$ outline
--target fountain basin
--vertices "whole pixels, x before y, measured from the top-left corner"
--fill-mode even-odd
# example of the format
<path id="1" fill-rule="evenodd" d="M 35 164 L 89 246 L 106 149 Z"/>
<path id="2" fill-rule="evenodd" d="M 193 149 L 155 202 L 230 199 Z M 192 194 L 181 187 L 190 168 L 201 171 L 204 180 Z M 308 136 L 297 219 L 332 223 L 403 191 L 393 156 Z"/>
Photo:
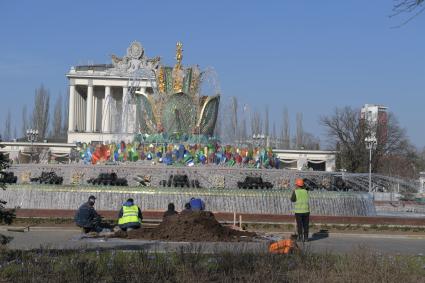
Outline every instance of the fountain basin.
<path id="1" fill-rule="evenodd" d="M 205 201 L 208 211 L 262 214 L 270 214 L 285 215 L 292 214 L 293 205 L 290 201 L 292 190 L 250 190 L 210 188 L 183 188 L 139 187 L 81 186 L 63 185 L 48 185 L 18 184 L 8 186 L 7 190 L 0 192 L 0 198 L 8 202 L 6 207 L 19 207 L 25 209 L 77 209 L 82 203 L 86 201 L 89 195 L 97 196 L 96 209 L 101 210 L 118 210 L 126 199 L 130 197 L 144 210 L 166 210 L 168 203 L 173 202 L 178 210 L 183 208 L 185 203 L 192 197 L 200 197 Z M 372 199 L 369 194 L 356 192 L 342 192 L 312 191 L 310 195 L 310 207 L 312 215 L 347 216 L 372 216 L 376 215 L 375 207 Z"/>

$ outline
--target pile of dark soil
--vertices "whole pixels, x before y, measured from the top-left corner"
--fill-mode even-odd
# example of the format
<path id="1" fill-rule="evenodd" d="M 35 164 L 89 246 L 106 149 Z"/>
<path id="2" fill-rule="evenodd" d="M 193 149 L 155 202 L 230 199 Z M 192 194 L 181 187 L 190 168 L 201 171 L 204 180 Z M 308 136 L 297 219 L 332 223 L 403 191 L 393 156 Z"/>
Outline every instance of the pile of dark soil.
<path id="1" fill-rule="evenodd" d="M 221 225 L 215 218 L 213 213 L 205 211 L 194 212 L 165 217 L 161 223 L 156 228 L 143 228 L 126 232 L 120 232 L 115 233 L 115 237 L 134 239 L 164 240 L 167 241 L 188 241 L 192 242 L 211 241 L 250 241 L 255 235 L 255 233 L 235 230 Z"/>

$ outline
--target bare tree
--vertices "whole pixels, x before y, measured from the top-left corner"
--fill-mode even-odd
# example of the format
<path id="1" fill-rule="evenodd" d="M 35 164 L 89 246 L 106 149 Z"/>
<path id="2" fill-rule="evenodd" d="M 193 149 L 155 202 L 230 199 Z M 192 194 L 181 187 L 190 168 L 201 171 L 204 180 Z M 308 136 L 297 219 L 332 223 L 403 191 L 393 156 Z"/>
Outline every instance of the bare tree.
<path id="1" fill-rule="evenodd" d="M 9 109 L 5 121 L 4 132 L 3 136 L 5 141 L 10 141 L 12 133 L 11 130 L 12 129 L 11 122 L 11 113 Z"/>
<path id="2" fill-rule="evenodd" d="M 267 140 L 268 137 L 269 139 L 269 108 L 267 104 L 265 107 L 264 127 L 264 131 L 263 132 Z"/>
<path id="3" fill-rule="evenodd" d="M 295 145 L 296 143 L 296 148 L 299 148 L 303 146 L 303 137 L 304 133 L 303 130 L 303 114 L 299 112 L 299 113 L 296 114 L 296 140 Z"/>
<path id="4" fill-rule="evenodd" d="M 63 120 L 62 133 L 65 137 L 67 136 L 68 128 L 69 110 L 69 92 L 68 92 L 63 102 Z"/>
<path id="5" fill-rule="evenodd" d="M 227 143 L 231 143 L 235 142 L 237 131 L 237 123 L 235 126 L 234 122 L 237 121 L 237 117 L 235 117 L 234 106 L 235 108 L 235 100 L 231 99 L 224 102 L 220 104 L 219 117 L 217 123 L 218 130 L 217 131 L 222 142 Z"/>
<path id="6" fill-rule="evenodd" d="M 312 150 L 319 150 L 320 148 L 320 139 L 312 134 L 304 131 L 302 139 L 303 141 L 302 147 L 305 149 Z"/>
<path id="7" fill-rule="evenodd" d="M 240 140 L 242 141 L 246 141 L 247 137 L 247 128 L 245 116 L 242 120 L 240 130 L 241 128 L 240 135 Z"/>
<path id="8" fill-rule="evenodd" d="M 277 145 L 277 140 L 276 125 L 275 121 L 273 121 L 271 139 L 272 143 L 272 147 L 275 148 L 279 145 Z"/>
<path id="9" fill-rule="evenodd" d="M 28 118 L 27 107 L 25 104 L 22 109 L 22 124 L 21 133 L 22 137 L 24 137 L 26 136 L 26 132 L 29 126 L 28 123 Z"/>
<path id="10" fill-rule="evenodd" d="M 47 89 L 46 90 L 42 84 L 35 92 L 34 103 L 34 107 L 32 117 L 32 127 L 38 130 L 40 139 L 42 140 L 46 137 L 49 125 L 49 115 L 50 99 L 50 95 Z"/>
<path id="11" fill-rule="evenodd" d="M 366 149 L 364 141 L 366 134 L 360 122 L 360 111 L 353 109 L 350 107 L 345 107 L 343 108 L 336 108 L 334 112 L 331 116 L 327 116 L 321 117 L 321 123 L 326 129 L 331 145 L 334 149 L 338 150 L 337 163 L 338 168 L 344 168 L 351 172 L 366 172 L 367 168 L 365 166 Z"/>
<path id="12" fill-rule="evenodd" d="M 249 119 L 250 117 L 251 131 L 251 136 L 255 135 L 256 133 L 256 125 L 255 112 L 252 112 L 251 111 Z"/>
<path id="13" fill-rule="evenodd" d="M 222 109 L 223 107 L 221 103 L 219 106 L 218 115 L 217 113 L 217 118 L 214 131 L 214 136 L 221 138 L 222 124 L 223 116 Z"/>
<path id="14" fill-rule="evenodd" d="M 233 96 L 231 99 L 231 103 L 230 107 L 231 113 L 231 136 L 230 138 L 233 143 L 235 140 L 238 136 L 237 129 L 238 131 L 238 105 L 237 98 Z"/>
<path id="15" fill-rule="evenodd" d="M 289 149 L 290 147 L 290 135 L 289 118 L 288 109 L 285 107 L 283 111 L 283 121 L 282 126 L 283 124 L 282 137 L 282 148 L 285 149 Z"/>
<path id="16" fill-rule="evenodd" d="M 367 172 L 369 155 L 365 143 L 365 139 L 370 133 L 376 129 L 376 125 L 372 125 L 360 117 L 360 110 L 349 107 L 335 109 L 334 115 L 328 116 L 321 117 L 321 123 L 327 130 L 329 139 L 334 148 L 339 151 L 337 158 L 337 166 L 346 169 L 351 172 Z M 407 156 L 410 148 L 410 144 L 406 136 L 405 130 L 400 127 L 397 120 L 393 114 L 389 113 L 387 121 L 378 126 L 377 135 L 378 140 L 377 145 L 372 154 L 372 170 L 379 173 L 382 167 L 385 163 L 384 160 L 396 160 L 395 156 Z M 378 127 L 384 127 L 383 131 Z"/>
<path id="17" fill-rule="evenodd" d="M 57 99 L 55 105 L 53 117 L 52 126 L 52 131 L 53 129 L 52 136 L 55 137 L 60 137 L 62 133 L 62 117 L 63 119 L 62 110 L 62 105 L 63 107 L 62 100 L 62 96 L 60 95 Z"/>
<path id="18" fill-rule="evenodd" d="M 250 114 L 252 114 L 251 119 L 251 125 L 252 135 L 258 135 L 262 133 L 262 125 L 261 116 L 259 112 L 258 111 L 254 111 L 254 112 Z"/>

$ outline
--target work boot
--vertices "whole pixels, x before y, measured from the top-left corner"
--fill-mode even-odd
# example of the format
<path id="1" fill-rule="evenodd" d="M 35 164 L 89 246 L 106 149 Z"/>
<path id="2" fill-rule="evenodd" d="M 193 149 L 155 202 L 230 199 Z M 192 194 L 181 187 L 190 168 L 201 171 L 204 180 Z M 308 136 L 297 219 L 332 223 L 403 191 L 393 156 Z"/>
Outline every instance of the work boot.
<path id="1" fill-rule="evenodd" d="M 298 235 L 297 237 L 297 241 L 303 241 L 303 239 L 302 235 Z"/>
<path id="2" fill-rule="evenodd" d="M 308 242 L 309 241 L 308 234 L 306 235 L 304 235 L 303 240 L 303 242 Z"/>

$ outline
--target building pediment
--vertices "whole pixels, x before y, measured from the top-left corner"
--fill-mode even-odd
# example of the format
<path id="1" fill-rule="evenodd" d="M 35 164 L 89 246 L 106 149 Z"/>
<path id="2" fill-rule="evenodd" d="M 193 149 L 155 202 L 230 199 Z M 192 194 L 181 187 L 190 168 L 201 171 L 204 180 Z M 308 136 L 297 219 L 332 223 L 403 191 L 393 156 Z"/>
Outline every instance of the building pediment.
<path id="1" fill-rule="evenodd" d="M 127 49 L 127 53 L 124 57 L 119 57 L 113 54 L 111 55 L 112 65 L 113 67 L 107 70 L 108 73 L 115 75 L 130 75 L 136 72 L 143 71 L 150 75 L 154 75 L 159 66 L 160 62 L 160 57 L 148 58 L 145 56 L 144 49 L 140 42 L 134 40 Z"/>

